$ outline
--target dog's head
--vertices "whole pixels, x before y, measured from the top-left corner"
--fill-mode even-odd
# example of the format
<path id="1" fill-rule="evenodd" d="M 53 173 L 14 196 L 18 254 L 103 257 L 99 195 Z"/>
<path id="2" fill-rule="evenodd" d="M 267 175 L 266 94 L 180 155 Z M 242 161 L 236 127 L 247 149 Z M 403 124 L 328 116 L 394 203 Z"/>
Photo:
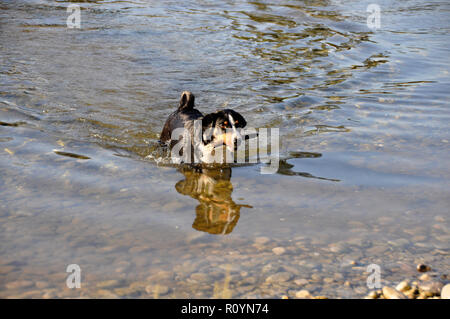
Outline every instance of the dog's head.
<path id="1" fill-rule="evenodd" d="M 203 138 L 205 144 L 213 143 L 214 146 L 225 145 L 230 151 L 234 151 L 234 146 L 242 140 L 240 129 L 246 126 L 246 121 L 242 115 L 235 111 L 230 109 L 226 109 L 205 115 L 202 120 Z"/>

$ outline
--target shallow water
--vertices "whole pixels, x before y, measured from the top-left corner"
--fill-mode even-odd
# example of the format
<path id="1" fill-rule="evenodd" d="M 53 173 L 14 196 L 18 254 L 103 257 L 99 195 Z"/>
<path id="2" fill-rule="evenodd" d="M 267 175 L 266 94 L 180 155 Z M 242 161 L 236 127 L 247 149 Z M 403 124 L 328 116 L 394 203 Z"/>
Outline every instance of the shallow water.
<path id="1" fill-rule="evenodd" d="M 381 28 L 373 32 L 366 24 L 368 1 L 89 1 L 78 3 L 81 8 L 81 29 L 66 29 L 68 1 L 0 1 L 0 243 L 0 297 L 46 298 L 67 297 L 269 297 L 294 296 L 298 289 L 307 289 L 314 294 L 338 298 L 361 297 L 368 293 L 366 267 L 373 263 L 381 265 L 383 284 L 393 284 L 415 275 L 415 263 L 426 262 L 439 274 L 448 274 L 450 241 L 449 206 L 449 57 L 450 5 L 444 1 L 381 1 Z M 146 157 L 155 150 L 160 130 L 183 90 L 194 91 L 198 109 L 207 113 L 226 106 L 242 113 L 251 127 L 280 127 L 282 160 L 277 175 L 260 175 L 261 164 L 200 172 L 160 166 Z M 66 288 L 66 266 L 77 263 L 82 269 L 82 289 Z M 271 249 L 282 246 L 285 252 L 279 255 Z"/>

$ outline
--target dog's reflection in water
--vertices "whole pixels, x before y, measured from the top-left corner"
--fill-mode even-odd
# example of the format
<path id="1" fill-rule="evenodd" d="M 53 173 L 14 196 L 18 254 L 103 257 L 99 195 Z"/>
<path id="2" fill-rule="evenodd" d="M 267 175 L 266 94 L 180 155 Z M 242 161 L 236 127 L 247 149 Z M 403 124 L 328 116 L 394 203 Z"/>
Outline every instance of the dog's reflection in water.
<path id="1" fill-rule="evenodd" d="M 200 204 L 196 207 L 196 217 L 192 226 L 196 230 L 207 232 L 211 234 L 230 234 L 239 220 L 241 207 L 253 208 L 248 205 L 239 205 L 234 202 L 232 198 L 233 187 L 230 181 L 231 177 L 231 168 L 213 169 L 200 169 L 184 168 L 179 170 L 186 178 L 178 182 L 175 187 L 180 194 L 187 195 L 199 201 Z"/>

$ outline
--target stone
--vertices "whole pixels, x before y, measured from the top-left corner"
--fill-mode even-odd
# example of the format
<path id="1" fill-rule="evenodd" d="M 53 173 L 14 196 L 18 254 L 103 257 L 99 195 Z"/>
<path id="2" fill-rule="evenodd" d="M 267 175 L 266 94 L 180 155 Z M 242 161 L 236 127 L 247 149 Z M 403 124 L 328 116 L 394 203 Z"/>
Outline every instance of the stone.
<path id="1" fill-rule="evenodd" d="M 442 288 L 441 293 L 441 299 L 450 299 L 450 284 L 447 284 Z"/>
<path id="2" fill-rule="evenodd" d="M 121 284 L 119 280 L 106 280 L 108 281 L 103 281 L 97 284 L 97 288 L 108 288 L 117 287 Z"/>
<path id="3" fill-rule="evenodd" d="M 168 287 L 164 285 L 160 285 L 156 284 L 158 285 L 150 285 L 145 288 L 145 291 L 149 294 L 151 294 L 155 296 L 160 296 L 168 294 L 170 290 L 169 287 Z"/>
<path id="4" fill-rule="evenodd" d="M 411 289 L 404 292 L 404 294 L 410 299 L 414 299 L 416 296 L 416 291 L 415 289 Z"/>
<path id="5" fill-rule="evenodd" d="M 102 289 L 101 289 L 97 291 L 97 293 L 101 298 L 110 299 L 115 299 L 119 297 L 118 295 L 108 290 Z"/>
<path id="6" fill-rule="evenodd" d="M 375 299 L 379 297 L 379 293 L 378 295 L 377 291 L 373 291 L 375 290 L 371 291 L 368 295 L 369 298 L 371 299 Z"/>
<path id="7" fill-rule="evenodd" d="M 408 280 L 403 280 L 405 281 L 400 282 L 396 287 L 395 289 L 400 292 L 404 292 L 411 289 L 410 285 Z"/>
<path id="8" fill-rule="evenodd" d="M 308 290 L 301 290 L 297 292 L 296 291 L 296 295 L 295 293 L 296 298 L 303 299 L 311 299 L 312 297 Z"/>
<path id="9" fill-rule="evenodd" d="M 356 261 L 355 261 L 351 259 L 344 259 L 341 263 L 340 267 L 348 267 L 355 266 L 357 264 Z"/>
<path id="10" fill-rule="evenodd" d="M 47 290 L 47 292 L 46 290 L 42 296 L 43 299 L 53 299 L 57 297 L 56 292 L 55 290 Z"/>
<path id="11" fill-rule="evenodd" d="M 295 282 L 294 283 L 299 286 L 303 286 L 307 284 L 308 284 L 308 280 L 306 279 L 297 279 L 293 281 Z"/>
<path id="12" fill-rule="evenodd" d="M 263 245 L 269 242 L 271 240 L 267 237 L 266 237 L 260 236 L 262 237 L 256 237 L 254 241 L 254 243 L 259 245 Z"/>
<path id="13" fill-rule="evenodd" d="M 22 280 L 18 281 L 10 282 L 5 285 L 7 289 L 16 289 L 27 288 L 33 286 L 33 282 L 31 281 L 25 280 Z"/>
<path id="14" fill-rule="evenodd" d="M 276 255 L 280 255 L 284 254 L 286 250 L 284 249 L 286 248 L 280 247 L 276 247 L 272 249 L 272 252 L 276 254 Z"/>
<path id="15" fill-rule="evenodd" d="M 382 289 L 383 294 L 386 299 L 407 299 L 407 298 L 403 293 L 398 291 L 393 288 L 386 286 Z"/>
<path id="16" fill-rule="evenodd" d="M 44 289 L 49 287 L 49 283 L 47 282 L 41 281 L 37 281 L 35 284 L 35 286 L 39 289 Z"/>
<path id="17" fill-rule="evenodd" d="M 425 294 L 427 296 L 432 296 L 439 295 L 441 292 L 442 287 L 443 289 L 443 285 L 441 282 L 433 281 L 426 281 L 422 283 L 419 283 L 419 288 L 420 292 Z"/>
<path id="18" fill-rule="evenodd" d="M 275 274 L 274 274 L 266 278 L 266 282 L 269 283 L 277 283 L 286 282 L 292 279 L 293 275 L 291 273 L 287 272 L 280 272 Z"/>
<path id="19" fill-rule="evenodd" d="M 195 273 L 190 276 L 191 281 L 192 280 L 198 282 L 202 282 L 204 283 L 210 281 L 210 277 L 207 275 L 203 273 Z"/>
<path id="20" fill-rule="evenodd" d="M 418 278 L 422 281 L 427 281 L 431 280 L 431 276 L 428 274 L 426 273 L 422 275 Z"/>
<path id="21" fill-rule="evenodd" d="M 416 268 L 418 270 L 416 271 L 422 272 L 426 272 L 432 269 L 431 268 L 431 267 L 427 265 L 423 264 L 418 264 Z"/>
<path id="22" fill-rule="evenodd" d="M 330 251 L 334 253 L 345 253 L 349 251 L 349 249 L 345 243 L 338 242 L 340 243 L 333 243 L 328 246 L 329 250 Z"/>

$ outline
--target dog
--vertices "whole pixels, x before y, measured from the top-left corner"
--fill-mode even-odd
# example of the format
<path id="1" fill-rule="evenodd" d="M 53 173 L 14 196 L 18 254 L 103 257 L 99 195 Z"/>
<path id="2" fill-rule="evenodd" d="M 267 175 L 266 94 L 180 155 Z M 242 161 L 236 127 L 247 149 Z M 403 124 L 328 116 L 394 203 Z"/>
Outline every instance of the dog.
<path id="1" fill-rule="evenodd" d="M 189 134 L 192 142 L 189 144 L 194 148 L 194 152 L 201 152 L 200 161 L 207 161 L 205 155 L 210 155 L 216 147 L 225 145 L 230 152 L 234 152 L 236 146 L 241 140 L 240 129 L 245 127 L 247 123 L 243 116 L 234 110 L 228 109 L 221 110 L 205 115 L 195 108 L 195 97 L 190 91 L 184 91 L 181 96 L 178 109 L 170 115 L 166 121 L 160 136 L 160 143 L 169 146 L 171 150 L 184 138 L 173 139 L 173 132 L 177 129 L 185 129 Z M 201 123 L 201 136 L 197 140 L 194 136 L 195 122 Z"/>

